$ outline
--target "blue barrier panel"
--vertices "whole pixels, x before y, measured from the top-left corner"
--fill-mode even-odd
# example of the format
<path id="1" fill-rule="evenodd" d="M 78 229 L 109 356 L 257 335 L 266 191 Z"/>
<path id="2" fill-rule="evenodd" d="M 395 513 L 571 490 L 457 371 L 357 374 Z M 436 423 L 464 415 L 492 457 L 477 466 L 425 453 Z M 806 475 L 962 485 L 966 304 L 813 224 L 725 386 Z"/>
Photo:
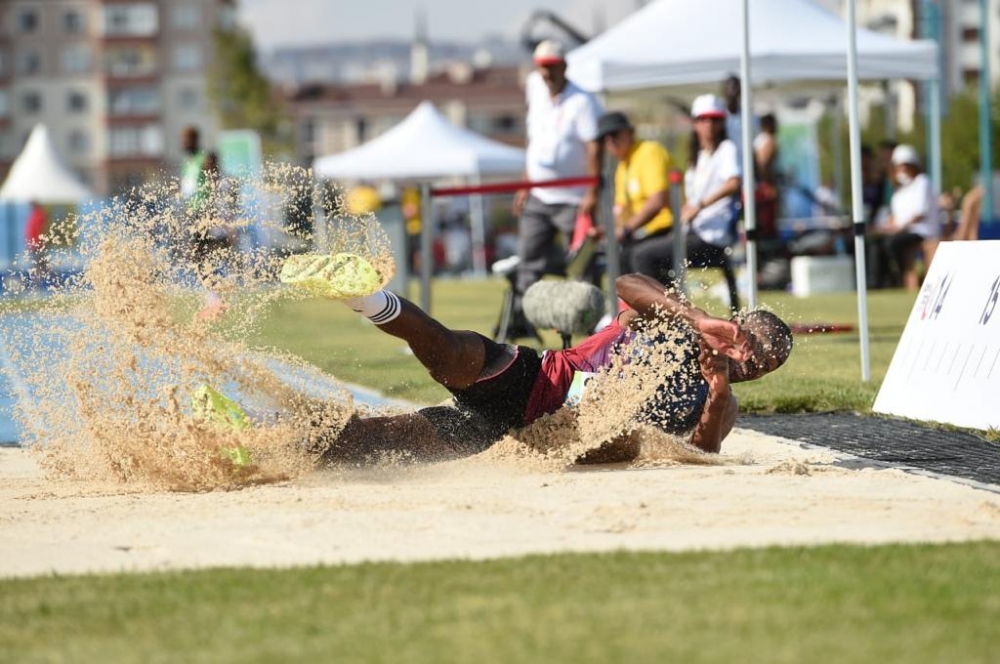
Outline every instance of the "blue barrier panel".
<path id="1" fill-rule="evenodd" d="M 47 400 L 65 401 L 67 410 L 74 408 L 77 398 L 62 377 L 43 370 L 64 367 L 69 358 L 68 342 L 82 323 L 69 315 L 45 313 L 14 313 L 0 318 L 0 445 L 11 445 L 25 440 L 25 434 L 14 414 L 19 401 L 30 412 L 41 392 Z M 346 384 L 314 368 L 296 365 L 269 355 L 252 353 L 243 358 L 271 372 L 292 389 L 310 397 L 330 401 L 352 402 L 374 409 L 387 407 L 410 409 L 412 404 L 387 398 L 376 392 L 362 387 Z M 137 399 L 161 399 L 165 384 L 184 384 L 181 358 L 154 358 L 137 347 L 140 367 L 132 396 Z M 246 407 L 249 412 L 265 413 L 274 408 L 264 396 L 240 389 L 235 382 L 226 381 L 214 386 Z M 100 358 L 103 351 L 99 339 L 93 338 L 93 368 L 103 368 Z M 141 382 L 147 376 L 163 376 L 162 381 Z M 95 372 L 93 380 L 98 384 L 102 379 L 102 373 Z"/>

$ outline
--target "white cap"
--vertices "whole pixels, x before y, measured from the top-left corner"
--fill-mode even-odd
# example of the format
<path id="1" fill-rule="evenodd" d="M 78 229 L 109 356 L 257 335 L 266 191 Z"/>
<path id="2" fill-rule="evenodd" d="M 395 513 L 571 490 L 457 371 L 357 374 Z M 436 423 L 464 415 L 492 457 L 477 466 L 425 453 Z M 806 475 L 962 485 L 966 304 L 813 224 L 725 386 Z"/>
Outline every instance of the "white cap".
<path id="1" fill-rule="evenodd" d="M 893 151 L 891 160 L 894 165 L 911 165 L 919 167 L 921 163 L 919 155 L 913 146 L 906 144 L 899 144 Z"/>
<path id="2" fill-rule="evenodd" d="M 533 60 L 535 64 L 542 65 L 556 64 L 565 62 L 565 53 L 563 45 L 556 40 L 547 39 L 542 41 L 536 46 L 533 56 Z"/>
<path id="3" fill-rule="evenodd" d="M 692 105 L 691 112 L 691 116 L 696 119 L 703 117 L 718 118 L 725 118 L 727 114 L 723 102 L 716 96 L 712 94 L 706 94 L 696 97 Z"/>

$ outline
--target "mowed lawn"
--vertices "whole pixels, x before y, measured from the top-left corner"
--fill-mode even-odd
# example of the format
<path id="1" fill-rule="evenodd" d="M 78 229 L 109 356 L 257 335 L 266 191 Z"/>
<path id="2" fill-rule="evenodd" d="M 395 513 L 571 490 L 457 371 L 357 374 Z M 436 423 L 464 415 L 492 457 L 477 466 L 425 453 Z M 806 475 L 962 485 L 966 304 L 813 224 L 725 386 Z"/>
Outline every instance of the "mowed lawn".
<path id="1" fill-rule="evenodd" d="M 182 573 L 0 581 L 0 661 L 24 664 L 33 662 L 254 663 L 295 662 L 491 663 L 734 662 L 799 663 L 943 662 L 996 663 L 1000 614 L 1000 543 L 927 546 L 775 548 L 724 553 L 556 555 L 480 562 L 447 561 L 415 564 L 375 564 L 276 571 L 217 570 Z"/>
<path id="2" fill-rule="evenodd" d="M 166 573 L 0 580 L 0 662 L 478 662 L 996 662 L 1000 645 L 1000 542 L 923 546 L 779 548 L 706 553 L 563 554 L 481 562 L 450 561 L 416 564 L 371 564 L 268 571 L 237 569 Z M 778 374 L 737 389 L 744 408 L 759 411 L 800 411 L 842 408 L 869 410 L 915 297 L 911 293 L 877 292 L 870 299 L 873 381 L 862 385 L 857 334 L 801 335 L 789 364 Z M 254 342 L 289 350 L 344 380 L 380 389 L 391 396 L 428 404 L 446 397 L 398 341 L 384 335 L 338 304 L 316 301 L 289 301 L 276 304 L 261 325 Z M 436 282 L 432 310 L 447 325 L 491 334 L 500 308 L 502 281 Z M 761 299 L 792 322 L 855 323 L 856 299 L 849 294 L 800 299 L 764 292 Z M 725 310 L 716 300 L 697 299 L 717 314 Z"/>

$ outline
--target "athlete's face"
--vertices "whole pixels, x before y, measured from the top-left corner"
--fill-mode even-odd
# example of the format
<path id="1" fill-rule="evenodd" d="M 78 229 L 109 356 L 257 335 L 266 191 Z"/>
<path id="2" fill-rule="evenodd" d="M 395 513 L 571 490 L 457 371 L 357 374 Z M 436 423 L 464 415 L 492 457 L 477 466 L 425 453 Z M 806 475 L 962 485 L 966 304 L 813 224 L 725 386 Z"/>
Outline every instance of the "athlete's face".
<path id="1" fill-rule="evenodd" d="M 743 328 L 747 335 L 750 349 L 750 353 L 746 359 L 740 362 L 732 361 L 730 367 L 730 382 L 742 382 L 757 379 L 779 368 L 787 358 L 788 354 L 784 344 L 774 344 L 767 336 L 765 332 L 752 322 L 743 322 L 738 319 L 733 319 Z"/>

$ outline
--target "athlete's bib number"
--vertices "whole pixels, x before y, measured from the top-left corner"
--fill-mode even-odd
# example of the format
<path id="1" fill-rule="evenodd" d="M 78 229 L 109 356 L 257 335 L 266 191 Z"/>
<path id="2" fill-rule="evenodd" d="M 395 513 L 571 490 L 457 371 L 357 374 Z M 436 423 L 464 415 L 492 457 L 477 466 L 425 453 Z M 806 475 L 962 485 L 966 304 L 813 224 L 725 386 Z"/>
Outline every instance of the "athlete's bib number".
<path id="1" fill-rule="evenodd" d="M 597 374 L 593 372 L 576 371 L 564 402 L 565 406 L 576 406 L 581 400 L 589 385 L 595 378 Z"/>

